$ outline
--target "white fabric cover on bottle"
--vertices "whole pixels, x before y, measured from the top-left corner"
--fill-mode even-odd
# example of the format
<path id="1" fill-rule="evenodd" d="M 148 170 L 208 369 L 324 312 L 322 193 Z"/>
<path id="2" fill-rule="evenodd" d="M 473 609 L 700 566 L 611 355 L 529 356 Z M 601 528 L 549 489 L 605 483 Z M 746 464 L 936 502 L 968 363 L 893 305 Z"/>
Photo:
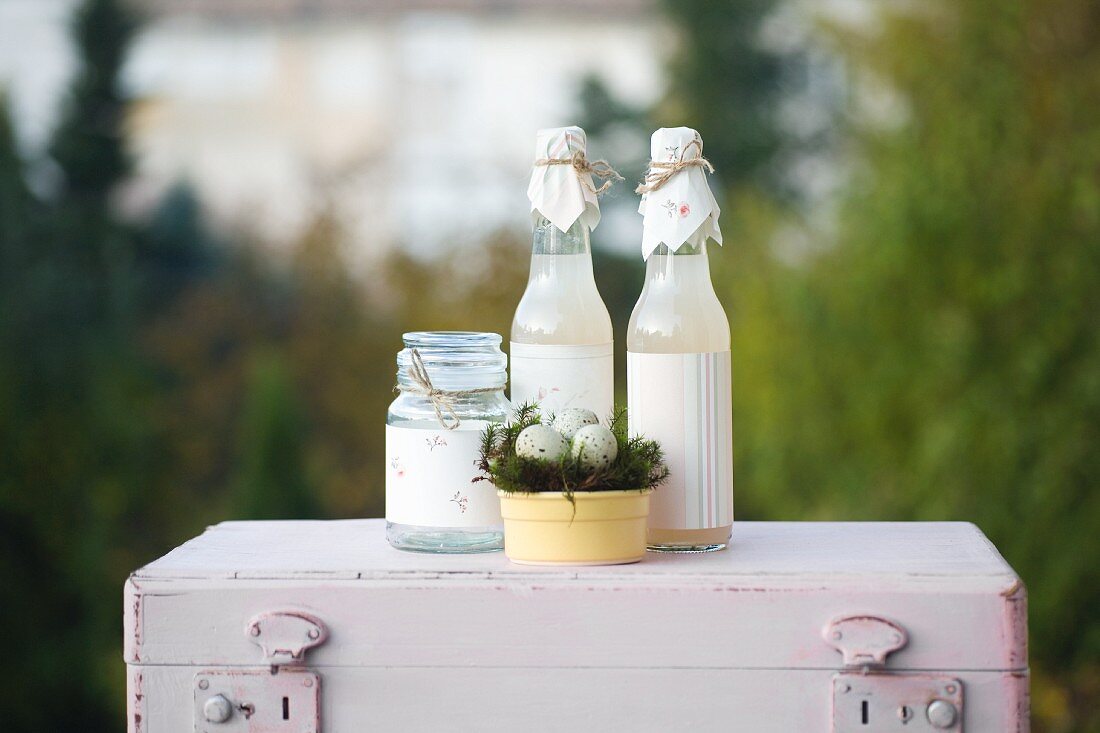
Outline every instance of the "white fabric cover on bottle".
<path id="1" fill-rule="evenodd" d="M 567 231 L 579 217 L 589 230 L 594 230 L 600 221 L 600 212 L 591 174 L 585 173 L 579 175 L 571 164 L 534 165 L 528 191 L 533 221 L 543 216 L 560 230 Z M 546 159 L 568 159 L 578 152 L 586 155 L 586 134 L 579 126 L 540 129 L 536 137 L 535 160 Z"/>
<path id="2" fill-rule="evenodd" d="M 718 222 L 720 210 L 707 181 L 707 172 L 703 166 L 693 165 L 678 171 L 657 190 L 643 195 L 638 210 L 643 216 L 642 255 L 645 260 L 661 243 L 666 245 L 674 252 L 686 242 L 693 246 L 702 245 L 708 237 L 721 244 L 722 237 Z M 699 158 L 702 150 L 702 141 L 697 130 L 685 127 L 657 129 L 651 137 L 651 161 L 670 163 Z M 650 172 L 659 175 L 668 169 L 656 168 Z"/>

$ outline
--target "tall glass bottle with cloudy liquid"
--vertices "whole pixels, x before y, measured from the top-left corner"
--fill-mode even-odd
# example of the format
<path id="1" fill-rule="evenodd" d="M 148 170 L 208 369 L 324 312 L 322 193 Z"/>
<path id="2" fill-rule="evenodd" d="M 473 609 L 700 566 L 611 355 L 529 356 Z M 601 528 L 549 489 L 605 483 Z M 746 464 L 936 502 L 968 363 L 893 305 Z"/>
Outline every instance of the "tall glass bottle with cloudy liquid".
<path id="1" fill-rule="evenodd" d="M 662 444 L 672 476 L 652 497 L 647 541 L 651 550 L 676 552 L 702 552 L 726 548 L 731 534 L 733 516 L 732 414 L 729 322 L 712 286 L 706 240 L 722 241 L 717 221 L 720 211 L 706 181 L 701 137 L 691 128 L 662 128 L 653 134 L 651 145 L 652 162 L 640 211 L 644 215 L 643 257 L 647 259 L 644 286 L 628 326 L 628 410 L 631 434 L 641 433 Z"/>
<path id="2" fill-rule="evenodd" d="M 511 330 L 511 400 L 516 406 L 524 402 L 537 402 L 545 415 L 570 407 L 588 408 L 604 419 L 613 410 L 613 335 L 610 317 L 595 284 L 589 234 L 599 221 L 598 201 L 590 174 L 578 170 L 570 161 L 586 152 L 585 133 L 579 126 L 541 130 L 537 134 L 535 163 L 528 192 L 533 220 L 533 242 L 529 282 L 515 313 Z"/>

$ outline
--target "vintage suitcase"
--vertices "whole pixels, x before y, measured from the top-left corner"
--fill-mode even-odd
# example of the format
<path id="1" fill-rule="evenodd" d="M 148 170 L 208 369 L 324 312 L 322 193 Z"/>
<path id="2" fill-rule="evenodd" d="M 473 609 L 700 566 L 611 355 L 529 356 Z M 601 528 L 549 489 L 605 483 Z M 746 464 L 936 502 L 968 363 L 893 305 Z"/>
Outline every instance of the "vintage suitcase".
<path id="1" fill-rule="evenodd" d="M 428 556 L 398 552 L 386 545 L 383 521 L 230 522 L 218 525 L 132 575 L 125 587 L 125 659 L 128 665 L 129 728 L 135 733 L 210 732 L 507 731 L 956 731 L 999 733 L 1029 729 L 1025 590 L 1020 580 L 976 527 L 963 523 L 736 523 L 731 550 L 705 555 L 649 555 L 641 564 L 609 567 L 545 568 L 511 565 L 503 555 Z"/>

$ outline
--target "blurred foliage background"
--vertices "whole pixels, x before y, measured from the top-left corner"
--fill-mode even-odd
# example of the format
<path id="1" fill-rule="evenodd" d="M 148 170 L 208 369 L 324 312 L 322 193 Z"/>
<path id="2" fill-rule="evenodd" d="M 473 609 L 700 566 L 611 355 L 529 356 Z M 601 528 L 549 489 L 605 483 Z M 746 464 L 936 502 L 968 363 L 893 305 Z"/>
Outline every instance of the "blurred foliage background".
<path id="1" fill-rule="evenodd" d="M 1091 0 L 934 0 L 882 7 L 878 34 L 825 26 L 818 33 L 851 68 L 892 88 L 906 113 L 892 124 L 872 124 L 841 106 L 822 145 L 842 151 L 852 170 L 826 216 L 810 214 L 781 171 L 794 146 L 771 122 L 784 94 L 779 59 L 754 40 L 775 4 L 769 0 L 669 0 L 664 10 L 680 35 L 667 97 L 652 109 L 631 109 L 591 79 L 582 87 L 577 111 L 593 136 L 686 123 L 699 128 L 723 189 L 725 247 L 712 253 L 715 286 L 732 317 L 738 518 L 745 519 L 969 520 L 978 523 L 1026 580 L 1030 595 L 1034 730 L 1051 732 L 1100 730 L 1100 279 L 1100 7 Z M 527 243 L 505 232 L 483 244 L 477 269 L 459 252 L 428 261 L 391 254 L 370 286 L 346 274 L 336 218 L 321 214 L 287 259 L 271 260 L 257 242 L 209 230 L 196 197 L 183 186 L 169 193 L 149 220 L 131 221 L 117 213 L 110 196 L 129 172 L 117 75 L 137 22 L 113 0 L 87 0 L 73 26 L 83 64 L 49 148 L 63 183 L 50 196 L 32 194 L 6 112 L 0 108 L 0 579 L 9 663 L 0 671 L 9 730 L 119 731 L 125 707 L 120 615 L 121 585 L 128 572 L 224 518 L 351 517 L 383 515 L 382 424 L 404 329 L 507 330 L 526 279 Z M 598 281 L 620 335 L 641 286 L 641 261 L 599 252 Z"/>

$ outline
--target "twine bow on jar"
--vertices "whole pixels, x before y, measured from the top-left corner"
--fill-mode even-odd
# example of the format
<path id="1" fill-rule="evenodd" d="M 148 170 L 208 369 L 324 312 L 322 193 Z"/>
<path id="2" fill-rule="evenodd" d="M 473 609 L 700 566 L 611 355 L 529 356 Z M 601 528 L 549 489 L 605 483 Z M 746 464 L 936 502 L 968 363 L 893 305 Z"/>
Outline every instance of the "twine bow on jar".
<path id="1" fill-rule="evenodd" d="M 577 174 L 578 178 L 584 187 L 595 195 L 600 196 L 617 181 L 624 181 L 623 177 L 605 160 L 588 161 L 583 151 L 577 151 L 571 157 L 563 158 L 545 158 L 535 159 L 534 166 L 571 165 Z M 597 189 L 587 180 L 583 178 L 583 174 L 591 174 L 605 182 Z"/>
<path id="2" fill-rule="evenodd" d="M 433 384 L 419 352 L 415 347 L 410 352 L 410 367 L 408 373 L 414 384 L 410 385 L 395 384 L 394 390 L 424 396 L 431 402 L 438 422 L 445 430 L 454 430 L 462 424 L 455 408 L 455 399 L 481 394 L 502 391 L 502 386 L 479 388 L 463 390 L 444 390 L 436 388 Z"/>
<path id="3" fill-rule="evenodd" d="M 701 138 L 697 137 L 686 145 L 680 155 L 679 160 L 670 162 L 650 161 L 649 169 L 643 181 L 635 188 L 635 193 L 646 194 L 658 190 L 678 172 L 687 168 L 695 166 L 704 168 L 709 173 L 713 174 L 715 170 L 712 164 L 702 156 L 703 150 Z M 698 155 L 693 158 L 685 159 L 686 154 L 692 146 L 698 147 Z"/>

